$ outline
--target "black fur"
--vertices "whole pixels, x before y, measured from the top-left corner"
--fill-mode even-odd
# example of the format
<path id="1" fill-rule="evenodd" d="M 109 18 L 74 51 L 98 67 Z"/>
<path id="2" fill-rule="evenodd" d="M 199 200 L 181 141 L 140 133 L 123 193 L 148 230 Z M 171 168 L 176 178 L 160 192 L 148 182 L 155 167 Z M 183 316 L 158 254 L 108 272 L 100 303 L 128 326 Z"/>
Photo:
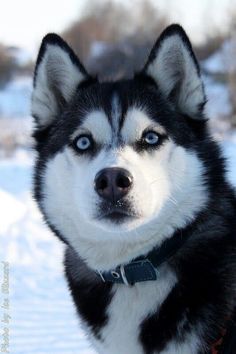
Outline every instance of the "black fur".
<path id="1" fill-rule="evenodd" d="M 100 334 L 100 330 L 106 325 L 108 318 L 106 311 L 107 307 L 112 299 L 112 284 L 108 283 L 103 283 L 98 276 L 91 271 L 72 249 L 69 247 L 66 252 L 65 257 L 65 272 L 68 284 L 79 314 L 88 326 L 92 329 L 95 336 L 101 340 Z M 79 274 L 80 280 L 78 283 L 76 274 Z"/>
<path id="2" fill-rule="evenodd" d="M 235 216 L 236 206 L 232 191 L 225 184 L 225 198 L 213 198 L 207 207 L 207 212 L 201 213 L 194 223 L 182 231 L 184 237 L 190 233 L 189 241 L 182 248 L 169 262 L 170 265 L 178 275 L 178 283 L 168 296 L 161 307 L 156 313 L 147 316 L 140 327 L 140 339 L 147 354 L 163 350 L 169 340 L 175 338 L 177 342 L 182 341 L 192 328 L 200 323 L 199 332 L 207 348 L 219 338 L 227 320 L 233 314 L 235 303 L 235 288 L 236 280 L 235 267 L 236 263 L 235 250 L 235 233 L 236 223 Z M 180 320 L 184 320 L 182 331 L 177 330 Z M 155 333 L 163 333 L 159 337 Z"/>
<path id="3" fill-rule="evenodd" d="M 53 33 L 49 33 L 43 38 L 39 53 L 37 59 L 34 74 L 34 87 L 37 77 L 38 68 L 45 54 L 48 45 L 53 45 L 58 46 L 68 53 L 71 60 L 78 68 L 84 75 L 88 80 L 90 77 L 74 52 L 70 47 L 61 37 L 56 34 Z"/>
<path id="4" fill-rule="evenodd" d="M 143 72 L 145 72 L 150 63 L 155 59 L 161 46 L 165 39 L 174 35 L 175 35 L 179 36 L 186 47 L 189 53 L 192 58 L 197 69 L 199 76 L 200 74 L 200 68 L 197 60 L 193 51 L 192 46 L 187 35 L 181 26 L 177 24 L 172 24 L 165 29 L 157 40 L 152 49 L 147 62 L 144 67 Z"/>
<path id="5" fill-rule="evenodd" d="M 150 354 L 164 349 L 170 340 L 182 341 L 193 327 L 197 326 L 205 348 L 209 347 L 219 336 L 221 330 L 227 318 L 232 316 L 235 304 L 236 266 L 236 205 L 234 192 L 225 177 L 225 161 L 217 144 L 213 142 L 208 132 L 207 121 L 203 116 L 203 106 L 199 108 L 199 120 L 182 114 L 176 108 L 172 100 L 165 99 L 154 81 L 145 74 L 146 66 L 143 71 L 131 80 L 122 80 L 114 83 L 110 82 L 100 83 L 87 77 L 86 82 L 79 86 L 75 95 L 70 102 L 65 104 L 62 112 L 50 126 L 43 130 L 36 129 L 34 136 L 36 141 L 36 148 L 39 154 L 35 169 L 34 184 L 34 194 L 49 226 L 60 239 L 65 240 L 62 234 L 51 223 L 43 209 L 41 201 L 43 197 L 41 192 L 42 178 L 45 166 L 48 160 L 67 145 L 71 144 L 70 137 L 72 133 L 83 120 L 84 112 L 102 107 L 109 119 L 111 115 L 111 104 L 113 93 L 117 93 L 121 107 L 120 130 L 128 107 L 135 105 L 146 110 L 150 117 L 162 125 L 166 130 L 168 135 L 177 144 L 195 152 L 201 160 L 205 168 L 205 182 L 209 195 L 208 203 L 205 208 L 186 228 L 177 231 L 185 235 L 190 235 L 188 241 L 168 262 L 177 275 L 178 282 L 159 309 L 154 313 L 148 315 L 140 325 L 140 333 L 139 338 L 145 354 Z M 69 246 L 66 254 L 65 265 L 67 279 L 77 310 L 98 339 L 101 330 L 108 322 L 107 308 L 112 300 L 112 285 L 103 283 L 86 265 Z M 199 67 L 186 34 L 181 27 L 174 25 L 165 31 L 157 42 L 151 54 L 147 65 L 154 59 L 161 44 L 166 37 L 176 33 L 181 37 L 189 52 L 199 72 Z M 85 75 L 87 74 L 70 48 L 54 34 L 44 39 L 36 66 L 36 74 L 48 43 L 56 43 L 69 53 L 72 60 Z M 75 276 L 76 270 L 80 269 L 80 280 Z M 182 331 L 178 330 L 179 321 L 183 321 Z"/>

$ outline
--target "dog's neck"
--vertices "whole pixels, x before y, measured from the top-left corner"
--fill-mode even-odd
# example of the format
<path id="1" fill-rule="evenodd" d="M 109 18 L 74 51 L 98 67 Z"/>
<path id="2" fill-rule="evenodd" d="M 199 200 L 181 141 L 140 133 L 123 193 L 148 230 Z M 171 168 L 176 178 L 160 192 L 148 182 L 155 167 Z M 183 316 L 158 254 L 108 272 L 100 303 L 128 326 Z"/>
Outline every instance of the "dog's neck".
<path id="1" fill-rule="evenodd" d="M 184 230 L 177 230 L 172 237 L 166 240 L 158 247 L 156 247 L 145 256 L 141 256 L 133 260 L 127 264 L 124 264 L 105 272 L 97 271 L 98 276 L 99 275 L 103 282 L 109 282 L 121 284 L 132 285 L 139 282 L 148 281 L 153 281 L 157 280 L 160 266 L 171 259 L 184 245 L 192 234 L 188 227 Z"/>
<path id="2" fill-rule="evenodd" d="M 156 225 L 156 232 L 152 227 L 153 233 L 147 234 L 142 238 L 135 242 L 131 239 L 129 240 L 125 239 L 124 242 L 94 240 L 89 242 L 87 238 L 80 238 L 79 250 L 74 249 L 78 254 L 86 263 L 90 268 L 96 271 L 98 270 L 102 272 L 111 270 L 121 265 L 127 264 L 133 260 L 141 256 L 146 256 L 155 249 L 160 248 L 165 242 L 171 244 L 173 237 L 188 238 L 190 232 L 191 226 L 197 222 L 198 217 L 196 213 L 194 218 L 187 223 L 185 218 L 184 222 L 177 224 L 172 224 L 169 219 L 169 224 L 162 229 Z M 176 247 L 173 243 L 173 249 Z M 182 235 L 187 234 L 186 237 Z"/>

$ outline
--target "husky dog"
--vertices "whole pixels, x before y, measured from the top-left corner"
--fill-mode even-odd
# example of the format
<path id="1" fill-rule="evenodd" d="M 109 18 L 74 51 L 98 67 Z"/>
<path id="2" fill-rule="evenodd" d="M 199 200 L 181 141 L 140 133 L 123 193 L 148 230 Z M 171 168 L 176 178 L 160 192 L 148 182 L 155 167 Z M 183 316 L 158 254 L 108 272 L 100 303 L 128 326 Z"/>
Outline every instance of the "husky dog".
<path id="1" fill-rule="evenodd" d="M 71 48 L 57 35 L 49 34 L 43 40 L 36 65 L 32 101 L 32 113 L 36 123 L 34 134 L 38 156 L 35 168 L 35 197 L 49 227 L 66 244 L 65 267 L 66 276 L 73 299 L 85 329 L 98 353 L 107 354 L 174 354 L 207 353 L 226 327 L 226 323 L 233 315 L 235 303 L 236 265 L 235 257 L 236 223 L 236 206 L 234 193 L 225 176 L 225 162 L 218 146 L 210 137 L 204 112 L 206 98 L 198 64 L 186 33 L 179 25 L 170 25 L 161 35 L 154 46 L 144 69 L 131 79 L 112 82 L 100 82 L 88 74 Z"/>

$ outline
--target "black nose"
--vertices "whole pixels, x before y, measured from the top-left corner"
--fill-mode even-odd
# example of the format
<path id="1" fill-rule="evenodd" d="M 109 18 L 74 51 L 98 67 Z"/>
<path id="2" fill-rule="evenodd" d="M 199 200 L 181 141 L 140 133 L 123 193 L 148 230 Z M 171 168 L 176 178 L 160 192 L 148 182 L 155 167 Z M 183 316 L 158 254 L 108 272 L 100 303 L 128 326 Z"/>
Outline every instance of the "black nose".
<path id="1" fill-rule="evenodd" d="M 127 194 L 131 187 L 133 182 L 133 178 L 131 174 L 126 169 L 120 168 L 105 168 L 97 173 L 95 180 L 95 189 L 98 194 L 103 198 L 112 202 L 115 202 L 122 198 Z"/>

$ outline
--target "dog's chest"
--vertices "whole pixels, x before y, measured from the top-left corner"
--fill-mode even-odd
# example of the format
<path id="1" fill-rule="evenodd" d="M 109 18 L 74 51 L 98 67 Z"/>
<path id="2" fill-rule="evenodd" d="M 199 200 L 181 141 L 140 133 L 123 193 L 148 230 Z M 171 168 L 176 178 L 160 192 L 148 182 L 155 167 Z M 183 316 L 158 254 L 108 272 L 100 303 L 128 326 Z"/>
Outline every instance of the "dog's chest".
<path id="1" fill-rule="evenodd" d="M 143 347 L 140 338 L 141 326 L 142 322 L 149 314 L 153 314 L 160 306 L 176 283 L 176 276 L 168 269 L 163 268 L 160 273 L 157 281 L 152 282 L 152 281 L 134 284 L 134 286 L 118 285 L 114 285 L 112 301 L 107 309 L 108 320 L 106 325 L 100 331 L 101 340 L 92 339 L 99 353 L 106 354 L 144 354 Z"/>

